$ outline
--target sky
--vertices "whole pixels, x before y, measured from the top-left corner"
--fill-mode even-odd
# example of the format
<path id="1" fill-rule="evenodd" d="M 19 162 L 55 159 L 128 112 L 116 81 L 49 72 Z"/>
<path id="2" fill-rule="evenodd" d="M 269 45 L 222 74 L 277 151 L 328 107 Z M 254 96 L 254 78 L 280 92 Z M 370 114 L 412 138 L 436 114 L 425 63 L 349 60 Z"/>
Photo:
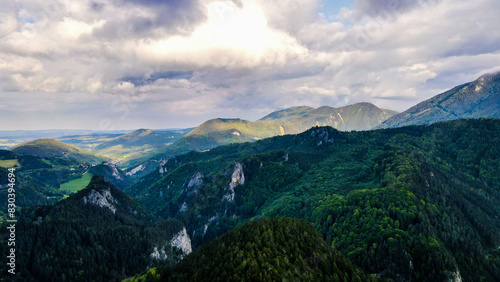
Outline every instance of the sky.
<path id="1" fill-rule="evenodd" d="M 184 128 L 196 126 L 209 119 L 218 117 L 256 120 L 275 110 L 301 105 L 338 107 L 360 102 L 370 102 L 382 108 L 401 111 L 453 87 L 476 79 L 483 74 L 500 70 L 500 0 L 341 0 L 337 1 L 303 0 L 83 0 L 2 0 L 0 11 L 0 130 L 71 129 L 115 130 L 145 128 Z"/>

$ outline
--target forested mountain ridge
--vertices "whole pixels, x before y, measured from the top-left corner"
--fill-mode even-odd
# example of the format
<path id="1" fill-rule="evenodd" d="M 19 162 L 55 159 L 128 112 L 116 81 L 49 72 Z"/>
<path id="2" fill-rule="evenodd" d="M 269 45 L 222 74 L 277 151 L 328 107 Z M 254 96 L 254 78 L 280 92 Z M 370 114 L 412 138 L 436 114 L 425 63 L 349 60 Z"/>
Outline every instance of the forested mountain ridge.
<path id="1" fill-rule="evenodd" d="M 490 254 L 500 243 L 500 196 L 499 189 L 500 121 L 496 119 L 461 120 L 425 126 L 414 126 L 392 129 L 357 132 L 340 132 L 329 127 L 315 128 L 301 134 L 269 138 L 257 142 L 222 146 L 203 153 L 193 152 L 170 159 L 155 171 L 128 189 L 147 210 L 162 218 L 174 217 L 184 222 L 195 245 L 206 243 L 241 223 L 254 218 L 291 216 L 314 222 L 329 243 L 366 271 L 397 280 L 442 280 L 460 277 L 469 281 L 499 279 L 499 259 Z"/>
<path id="2" fill-rule="evenodd" d="M 233 143 L 239 143 L 252 141 L 284 134 L 284 133 L 278 124 L 267 124 L 238 119 L 223 119 L 220 118 L 216 119 L 208 120 L 187 134 L 172 146 L 172 150 L 176 150 L 186 152 L 193 150 L 198 151 L 203 151 L 222 145 Z"/>
<path id="3" fill-rule="evenodd" d="M 500 72 L 483 75 L 476 80 L 456 87 L 422 102 L 399 114 L 392 116 L 376 128 L 391 128 L 409 125 L 424 124 L 428 124 L 441 121 L 469 118 L 500 118 Z"/>
<path id="4" fill-rule="evenodd" d="M 301 133 L 315 126 L 331 126 L 343 131 L 358 130 L 369 130 L 398 112 L 379 108 L 369 103 L 358 103 L 352 105 L 336 108 L 325 106 L 316 109 L 305 106 L 294 107 L 270 113 L 256 122 L 239 119 L 228 119 L 220 118 L 208 120 L 190 132 L 170 146 L 165 151 L 154 156 L 134 168 L 137 173 L 133 178 L 137 180 L 154 170 L 160 163 L 175 156 L 192 151 L 204 151 L 226 144 L 249 142 L 280 135 Z"/>
<path id="5" fill-rule="evenodd" d="M 295 133 L 299 133 L 305 131 L 314 126 L 330 126 L 342 131 L 361 130 L 368 130 L 373 128 L 397 113 L 396 111 L 381 109 L 370 103 L 358 103 L 336 108 L 327 106 L 323 106 L 316 109 L 308 107 L 294 107 L 272 113 L 257 121 L 267 123 L 276 123 L 284 126 L 286 134 Z"/>
<path id="6" fill-rule="evenodd" d="M 190 242 L 183 226 L 179 221 L 173 219 L 154 222 L 135 201 L 115 186 L 107 183 L 100 177 L 94 177 L 87 188 L 52 206 L 35 206 L 22 209 L 16 228 L 16 275 L 10 281 L 99 281 L 120 280 L 159 263 L 175 263 L 186 253 L 191 252 L 191 246 L 178 244 Z M 1 223 L 0 236 L 1 250 L 6 253 L 8 233 L 5 223 Z M 2 264 L 0 269 L 4 274 L 8 265 Z"/>
<path id="7" fill-rule="evenodd" d="M 211 149 L 218 146 L 234 143 L 239 143 L 253 141 L 284 134 L 283 128 L 279 125 L 275 124 L 268 124 L 239 119 L 226 119 L 219 118 L 209 120 L 194 129 L 171 145 L 163 152 L 155 155 L 147 159 L 141 159 L 142 163 L 128 170 L 128 174 L 136 181 L 151 172 L 158 169 L 156 168 L 168 159 L 192 151 L 203 151 Z M 135 164 L 140 160 L 134 160 Z"/>
<path id="8" fill-rule="evenodd" d="M 376 281 L 375 277 L 371 277 L 346 259 L 343 255 L 326 243 L 322 236 L 311 223 L 301 220 L 285 218 L 263 220 L 251 221 L 227 233 L 195 251 L 173 268 L 164 267 L 157 269 L 153 269 L 142 275 L 126 280 L 127 282 L 138 281 L 280 281 L 284 280 L 311 281 Z"/>

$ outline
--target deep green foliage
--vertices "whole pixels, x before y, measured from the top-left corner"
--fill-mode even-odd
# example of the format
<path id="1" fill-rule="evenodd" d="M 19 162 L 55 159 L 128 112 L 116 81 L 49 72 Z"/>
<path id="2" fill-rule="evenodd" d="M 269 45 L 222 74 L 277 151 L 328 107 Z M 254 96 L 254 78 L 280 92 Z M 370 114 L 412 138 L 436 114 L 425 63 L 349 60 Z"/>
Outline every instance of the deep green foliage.
<path id="1" fill-rule="evenodd" d="M 73 161 L 65 159 L 55 158 L 47 158 L 43 159 L 39 157 L 26 155 L 21 155 L 10 151 L 0 150 L 0 160 L 16 160 L 21 165 L 16 168 L 16 205 L 19 207 L 44 204 L 52 204 L 63 198 L 68 193 L 63 191 L 59 190 L 61 184 L 81 177 L 86 170 L 85 166 L 81 166 Z M 7 201 L 6 190 L 0 189 L 0 213 L 6 211 Z M 7 183 L 7 172 L 5 168 L 0 171 L 0 186 L 5 186 Z"/>
<path id="2" fill-rule="evenodd" d="M 169 241 L 173 235 L 182 229 L 182 224 L 176 220 L 160 221 L 153 223 L 136 202 L 117 188 L 107 183 L 101 177 L 94 177 L 88 187 L 53 206 L 30 207 L 22 209 L 16 228 L 16 277 L 6 273 L 7 265 L 3 263 L 0 268 L 3 277 L 12 281 L 107 281 L 114 279 L 122 279 L 156 264 L 150 256 L 154 247 L 165 247 L 169 260 L 175 262 L 180 258 L 177 250 L 170 247 Z M 108 198 L 108 202 L 116 208 L 116 212 L 89 202 L 85 203 L 84 198 L 96 192 L 105 195 L 107 190 L 114 200 Z M 7 223 L 1 223 L 0 228 L 0 247 L 3 254 L 7 254 Z"/>
<path id="3" fill-rule="evenodd" d="M 256 221 L 251 221 L 201 247 L 195 252 L 189 255 L 176 266 L 172 268 L 166 268 L 154 269 L 143 275 L 129 280 L 132 281 L 275 281 L 371 281 L 375 280 L 350 262 L 336 250 L 328 245 L 320 234 L 311 223 L 301 220 L 286 218 L 278 219 L 264 219 Z"/>
<path id="4" fill-rule="evenodd" d="M 461 120 L 425 126 L 413 126 L 394 129 L 359 132 L 340 132 L 330 128 L 314 128 L 302 134 L 270 138 L 256 142 L 219 147 L 203 153 L 191 153 L 170 159 L 162 168 L 163 173 L 156 171 L 128 189 L 146 208 L 160 218 L 177 218 L 185 224 L 195 245 L 199 246 L 253 218 L 272 217 L 292 217 L 306 219 L 314 223 L 329 243 L 366 271 L 397 280 L 442 281 L 459 275 L 466 281 L 494 281 L 500 279 L 500 264 L 494 251 L 500 244 L 500 121 L 495 119 Z M 243 169 L 244 183 L 233 178 L 239 164 Z M 231 181 L 235 183 L 233 201 L 230 186 Z"/>

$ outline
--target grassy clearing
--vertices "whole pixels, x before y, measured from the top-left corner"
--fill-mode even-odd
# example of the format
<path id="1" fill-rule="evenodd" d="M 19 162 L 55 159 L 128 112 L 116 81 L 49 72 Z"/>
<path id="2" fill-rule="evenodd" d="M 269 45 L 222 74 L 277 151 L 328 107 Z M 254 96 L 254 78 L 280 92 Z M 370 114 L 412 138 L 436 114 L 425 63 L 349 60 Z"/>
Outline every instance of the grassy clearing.
<path id="1" fill-rule="evenodd" d="M 86 173 L 80 178 L 69 181 L 60 185 L 60 190 L 69 192 L 74 193 L 84 188 L 89 184 L 91 180 L 93 175 L 90 173 Z"/>
<path id="2" fill-rule="evenodd" d="M 12 159 L 10 160 L 0 160 L 0 167 L 7 168 L 11 168 L 17 165 L 17 167 L 21 167 L 17 159 Z"/>

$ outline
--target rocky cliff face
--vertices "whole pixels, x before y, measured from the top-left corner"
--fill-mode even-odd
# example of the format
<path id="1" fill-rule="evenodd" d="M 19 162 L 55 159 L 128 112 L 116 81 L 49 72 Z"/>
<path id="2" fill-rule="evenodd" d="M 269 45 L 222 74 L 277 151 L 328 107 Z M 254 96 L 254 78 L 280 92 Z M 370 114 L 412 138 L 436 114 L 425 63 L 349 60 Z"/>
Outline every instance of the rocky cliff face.
<path id="1" fill-rule="evenodd" d="M 234 169 L 231 177 L 231 181 L 228 187 L 227 192 L 224 196 L 223 199 L 231 202 L 234 201 L 235 193 L 234 188 L 245 183 L 245 176 L 243 170 L 243 166 L 240 162 L 236 162 L 234 166 Z"/>
<path id="2" fill-rule="evenodd" d="M 113 197 L 111 194 L 110 190 L 104 190 L 99 192 L 93 189 L 92 189 L 89 194 L 83 197 L 83 202 L 86 204 L 93 204 L 103 208 L 107 208 L 110 209 L 114 214 L 116 211 L 116 207 L 114 206 L 117 202 Z"/>
<path id="3" fill-rule="evenodd" d="M 130 183 L 130 176 L 119 168 L 116 164 L 109 162 L 104 162 L 89 169 L 89 172 L 97 176 L 102 176 L 107 181 L 113 184 L 122 189 L 126 188 Z"/>
<path id="4" fill-rule="evenodd" d="M 182 250 L 185 255 L 190 254 L 192 251 L 192 247 L 190 237 L 188 236 L 186 228 L 184 227 L 180 232 L 175 235 L 171 241 L 171 246 L 176 247 Z"/>
<path id="5" fill-rule="evenodd" d="M 162 246 L 155 246 L 150 256 L 154 260 L 164 260 L 168 259 L 169 253 L 172 254 L 174 250 L 171 248 L 176 248 L 182 251 L 183 255 L 182 256 L 190 254 L 192 251 L 192 247 L 191 240 L 189 236 L 185 227 L 183 227 L 178 233 L 174 234 L 171 240 Z"/>

